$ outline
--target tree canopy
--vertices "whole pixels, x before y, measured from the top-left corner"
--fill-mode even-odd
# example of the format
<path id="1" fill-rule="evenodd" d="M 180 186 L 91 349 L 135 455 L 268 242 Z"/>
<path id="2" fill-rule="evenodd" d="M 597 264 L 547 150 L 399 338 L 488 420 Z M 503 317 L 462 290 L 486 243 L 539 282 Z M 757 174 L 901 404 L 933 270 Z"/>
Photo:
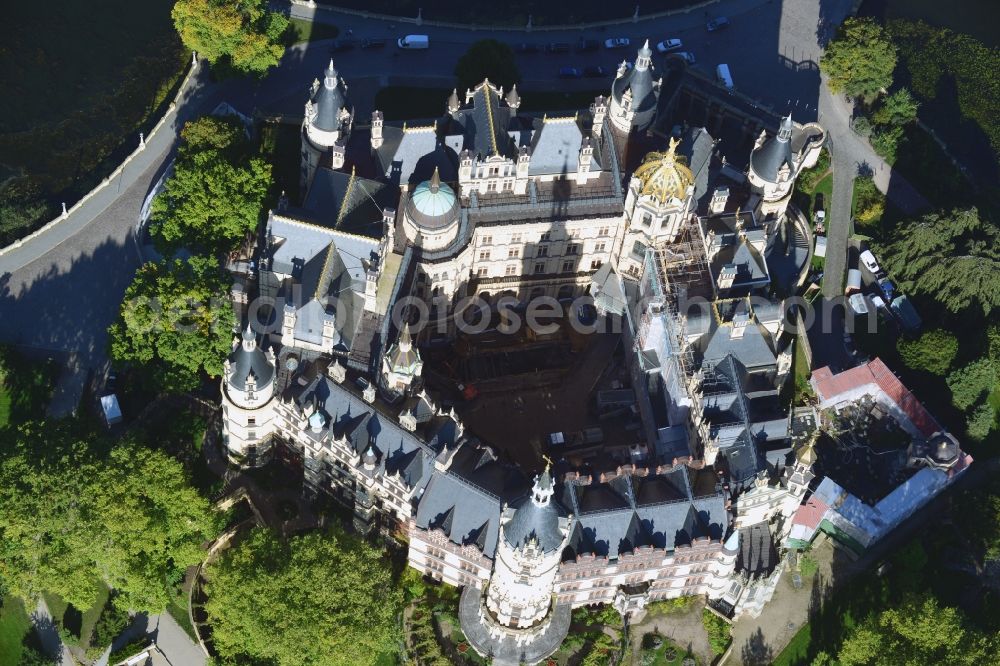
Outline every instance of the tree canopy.
<path id="1" fill-rule="evenodd" d="M 836 38 L 828 44 L 820 62 L 821 71 L 827 75 L 831 91 L 862 99 L 869 105 L 880 93 L 891 85 L 897 58 L 896 49 L 883 29 L 874 19 L 850 17 L 844 21 Z"/>
<path id="2" fill-rule="evenodd" d="M 153 200 L 150 231 L 157 248 L 167 255 L 182 247 L 198 249 L 211 253 L 232 251 L 257 228 L 271 181 L 271 165 L 259 157 L 250 157 L 250 145 L 241 125 L 236 120 L 207 117 L 187 124 L 182 132 L 183 141 L 171 176 L 167 179 L 163 191 Z"/>
<path id="3" fill-rule="evenodd" d="M 942 605 L 930 594 L 907 597 L 901 605 L 881 611 L 858 626 L 844 642 L 838 656 L 841 666 L 894 666 L 900 664 L 950 664 L 971 666 L 988 662 L 989 657 L 997 647 L 995 638 L 991 640 L 969 625 L 968 621 L 958 609 Z"/>
<path id="4" fill-rule="evenodd" d="M 951 368 L 953 362 L 958 354 L 959 344 L 955 335 L 948 331 L 938 328 L 925 330 L 920 336 L 915 339 L 900 338 L 897 345 L 899 353 L 905 365 L 911 369 L 927 371 L 935 375 L 944 376 Z"/>
<path id="5" fill-rule="evenodd" d="M 509 88 L 520 79 L 520 72 L 515 62 L 513 52 L 509 45 L 494 39 L 486 39 L 474 42 L 456 64 L 455 73 L 460 91 L 473 87 L 487 78 L 493 83 Z"/>
<path id="6" fill-rule="evenodd" d="M 218 523 L 208 504 L 191 485 L 180 463 L 164 454 L 126 441 L 111 448 L 92 433 L 79 433 L 73 420 L 53 423 L 29 422 L 0 441 L 0 551 L 0 577 L 11 592 L 31 602 L 43 591 L 54 593 L 80 608 L 87 608 L 96 596 L 99 579 L 115 589 L 119 607 L 158 613 L 166 607 L 170 598 L 169 580 L 202 558 L 201 544 L 214 536 Z"/>
<path id="7" fill-rule="evenodd" d="M 401 602 L 400 590 L 393 584 L 391 571 L 381 552 L 361 539 L 336 529 L 284 539 L 260 527 L 238 545 L 226 552 L 208 573 L 206 612 L 212 627 L 213 644 L 225 663 L 245 663 L 249 660 L 263 660 L 278 666 L 356 666 L 375 663 L 381 654 L 391 651 L 395 643 L 396 618 Z"/>
<path id="8" fill-rule="evenodd" d="M 952 401 L 959 409 L 966 410 L 984 400 L 989 392 L 1000 382 L 1000 375 L 989 357 L 984 357 L 957 369 L 948 376 L 947 383 L 952 392 Z"/>
<path id="9" fill-rule="evenodd" d="M 177 0 L 172 10 L 172 16 L 177 31 L 186 47 L 194 51 L 214 64 L 221 61 L 232 66 L 237 72 L 262 75 L 278 63 L 284 52 L 284 36 L 289 24 L 288 19 L 280 13 L 269 11 L 267 0 L 239 0 L 232 2 L 221 0 Z"/>
<path id="10" fill-rule="evenodd" d="M 126 291 L 118 320 L 109 329 L 111 355 L 114 360 L 145 364 L 154 372 L 161 387 L 168 390 L 188 390 L 197 385 L 202 371 L 214 377 L 221 374 L 223 361 L 231 351 L 236 319 L 228 298 L 230 282 L 212 257 L 192 257 L 185 261 L 177 259 L 145 264 L 139 269 L 133 282 Z"/>
<path id="11" fill-rule="evenodd" d="M 979 308 L 988 317 L 1000 307 L 1000 235 L 996 227 L 981 218 L 977 209 L 972 209 L 928 214 L 915 223 L 900 225 L 881 254 L 886 270 L 897 279 L 903 291 L 937 301 L 950 312 L 960 313 Z"/>

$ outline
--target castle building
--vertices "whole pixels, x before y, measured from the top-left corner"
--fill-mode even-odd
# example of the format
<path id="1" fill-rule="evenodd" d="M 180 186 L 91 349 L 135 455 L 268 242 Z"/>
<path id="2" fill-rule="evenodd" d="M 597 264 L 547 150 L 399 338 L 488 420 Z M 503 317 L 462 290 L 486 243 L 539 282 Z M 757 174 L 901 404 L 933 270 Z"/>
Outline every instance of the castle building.
<path id="1" fill-rule="evenodd" d="M 258 467 L 280 451 L 302 463 L 304 493 L 328 495 L 352 510 L 355 529 L 406 538 L 409 565 L 427 576 L 463 588 L 459 610 L 462 629 L 478 653 L 535 664 L 553 652 L 568 632 L 572 608 L 609 603 L 629 617 L 652 601 L 699 594 L 736 612 L 758 612 L 781 571 L 771 521 L 798 506 L 812 482 L 809 452 L 786 474 L 776 458 L 792 453 L 787 414 L 777 409 L 777 393 L 789 373 L 791 356 L 780 304 L 765 297 L 772 278 L 768 263 L 797 173 L 815 162 L 825 136 L 817 124 L 800 127 L 786 117 L 774 138 L 762 134 L 745 172 L 728 165 L 707 129 L 693 126 L 658 135 L 661 89 L 648 41 L 586 110 L 557 116 L 525 114 L 518 88 L 503 89 L 488 80 L 444 100 L 441 117 L 420 123 L 388 123 L 380 110 L 364 111 L 370 125 L 357 124 L 344 81 L 331 62 L 309 93 L 301 131 L 301 199 L 271 212 L 261 235 L 256 275 L 271 346 L 264 351 L 249 328 L 227 361 L 223 387 L 223 442 L 232 464 Z M 599 289 L 602 310 L 623 316 L 632 384 L 641 399 L 645 458 L 598 472 L 549 466 L 532 478 L 467 432 L 454 410 L 441 408 L 427 391 L 421 346 L 433 341 L 393 310 L 403 302 L 420 303 L 431 313 L 451 314 L 461 298 L 477 296 L 493 308 L 501 298 L 523 304 L 538 297 L 571 298 Z M 632 173 L 625 172 L 623 156 L 654 144 Z M 708 304 L 700 313 L 680 309 L 694 296 Z M 454 318 L 444 317 L 446 329 L 429 335 L 455 336 Z"/>

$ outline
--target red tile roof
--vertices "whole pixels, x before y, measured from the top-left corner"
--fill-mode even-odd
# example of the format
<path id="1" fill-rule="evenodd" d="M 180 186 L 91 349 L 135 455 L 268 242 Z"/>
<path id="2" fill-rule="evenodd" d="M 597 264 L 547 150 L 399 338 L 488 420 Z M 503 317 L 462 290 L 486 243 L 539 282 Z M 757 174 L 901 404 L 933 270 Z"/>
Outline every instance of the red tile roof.
<path id="1" fill-rule="evenodd" d="M 942 429 L 926 409 L 881 360 L 877 358 L 867 364 L 833 375 L 828 366 L 813 372 L 811 378 L 816 391 L 822 401 L 827 401 L 838 395 L 873 383 L 886 394 L 910 420 L 925 437 L 929 437 Z"/>
<path id="2" fill-rule="evenodd" d="M 803 505 L 799 506 L 794 515 L 792 520 L 793 524 L 797 524 L 805 526 L 811 529 L 815 529 L 818 525 L 829 508 L 828 505 L 815 495 L 812 495 Z"/>

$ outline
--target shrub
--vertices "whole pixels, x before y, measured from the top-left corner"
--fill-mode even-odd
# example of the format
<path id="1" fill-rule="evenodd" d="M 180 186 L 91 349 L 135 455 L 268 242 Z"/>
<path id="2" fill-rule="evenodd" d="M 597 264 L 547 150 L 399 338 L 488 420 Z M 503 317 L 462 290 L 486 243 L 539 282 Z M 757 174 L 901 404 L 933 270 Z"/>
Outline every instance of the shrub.
<path id="1" fill-rule="evenodd" d="M 804 578 L 811 578 L 818 572 L 818 562 L 810 555 L 803 553 L 799 558 L 799 565 L 801 576 Z"/>
<path id="2" fill-rule="evenodd" d="M 683 613 L 689 610 L 697 599 L 693 596 L 682 596 L 676 598 L 660 600 L 649 604 L 647 608 L 648 612 L 655 614 L 666 614 Z"/>
<path id="3" fill-rule="evenodd" d="M 854 188 L 856 198 L 854 216 L 857 221 L 863 224 L 870 224 L 880 220 L 884 212 L 885 202 L 885 196 L 879 191 L 872 178 L 868 177 L 859 177 L 855 179 Z"/>
<path id="4" fill-rule="evenodd" d="M 865 116 L 858 116 L 851 120 L 851 126 L 854 132 L 867 139 L 872 133 L 872 122 Z"/>
<path id="5" fill-rule="evenodd" d="M 939 328 L 925 330 L 917 339 L 909 340 L 901 337 L 896 345 L 901 358 L 906 366 L 913 370 L 926 371 L 935 375 L 943 376 L 949 371 L 958 352 L 959 344 L 955 335 L 945 330 Z"/>
<path id="6" fill-rule="evenodd" d="M 126 659 L 135 655 L 149 647 L 152 643 L 145 637 L 140 637 L 126 644 L 111 652 L 107 663 L 112 666 Z"/>
<path id="7" fill-rule="evenodd" d="M 724 653 L 730 643 L 731 637 L 730 625 L 724 620 L 707 609 L 704 609 L 702 617 L 703 625 L 708 635 L 709 643 L 714 654 L 718 655 Z"/>
<path id="8" fill-rule="evenodd" d="M 898 146 L 903 134 L 903 128 L 899 126 L 887 126 L 883 128 L 874 130 L 869 138 L 873 150 L 890 164 L 894 163 L 896 158 Z"/>
<path id="9" fill-rule="evenodd" d="M 103 648 L 109 645 L 123 632 L 130 622 L 128 614 L 115 605 L 112 597 L 107 602 L 94 628 L 93 634 L 90 642 L 95 647 Z"/>

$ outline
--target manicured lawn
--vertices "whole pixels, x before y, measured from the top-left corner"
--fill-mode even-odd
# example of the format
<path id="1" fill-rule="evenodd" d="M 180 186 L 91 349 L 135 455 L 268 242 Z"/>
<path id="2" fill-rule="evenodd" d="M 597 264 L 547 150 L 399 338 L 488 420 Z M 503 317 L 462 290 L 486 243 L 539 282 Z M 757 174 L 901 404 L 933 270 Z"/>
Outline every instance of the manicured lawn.
<path id="1" fill-rule="evenodd" d="M 259 154 L 272 164 L 273 195 L 276 199 L 283 191 L 294 206 L 302 201 L 299 184 L 301 161 L 301 141 L 299 125 L 267 122 L 259 125 Z"/>
<path id="2" fill-rule="evenodd" d="M 30 618 L 21 600 L 11 595 L 3 597 L 0 609 L 0 664 L 6 664 L 16 665 L 20 660 L 22 649 L 22 643 L 31 626 Z"/>
<path id="3" fill-rule="evenodd" d="M 290 20 L 290 43 L 296 43 L 329 39 L 335 39 L 339 34 L 339 29 L 335 26 L 294 18 Z"/>
<path id="4" fill-rule="evenodd" d="M 445 112 L 447 100 L 452 90 L 440 88 L 424 88 L 404 86 L 391 86 L 379 90 L 375 98 L 375 108 L 383 112 L 385 120 L 401 120 L 432 119 L 440 117 Z"/>

